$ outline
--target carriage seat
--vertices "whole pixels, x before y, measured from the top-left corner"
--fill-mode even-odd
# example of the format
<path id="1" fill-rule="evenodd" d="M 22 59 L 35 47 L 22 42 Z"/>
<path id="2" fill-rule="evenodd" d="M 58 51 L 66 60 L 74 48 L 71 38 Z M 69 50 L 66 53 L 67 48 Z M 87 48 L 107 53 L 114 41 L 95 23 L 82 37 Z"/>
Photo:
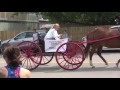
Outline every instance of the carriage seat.
<path id="1" fill-rule="evenodd" d="M 45 52 L 45 44 L 44 37 L 46 36 L 42 35 L 38 37 L 38 42 L 39 40 L 38 44 L 39 44 L 42 51 L 43 52 Z"/>

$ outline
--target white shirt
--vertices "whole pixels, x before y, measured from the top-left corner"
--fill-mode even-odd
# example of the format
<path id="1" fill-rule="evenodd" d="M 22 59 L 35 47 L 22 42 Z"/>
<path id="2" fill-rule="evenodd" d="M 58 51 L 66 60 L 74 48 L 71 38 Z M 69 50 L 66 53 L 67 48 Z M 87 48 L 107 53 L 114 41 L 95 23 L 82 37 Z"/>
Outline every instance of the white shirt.
<path id="1" fill-rule="evenodd" d="M 38 33 L 36 32 L 34 33 L 33 34 L 33 41 L 38 40 Z"/>
<path id="2" fill-rule="evenodd" d="M 45 39 L 51 39 L 60 40 L 60 36 L 57 31 L 58 30 L 56 30 L 53 28 L 49 30 L 45 37 Z"/>

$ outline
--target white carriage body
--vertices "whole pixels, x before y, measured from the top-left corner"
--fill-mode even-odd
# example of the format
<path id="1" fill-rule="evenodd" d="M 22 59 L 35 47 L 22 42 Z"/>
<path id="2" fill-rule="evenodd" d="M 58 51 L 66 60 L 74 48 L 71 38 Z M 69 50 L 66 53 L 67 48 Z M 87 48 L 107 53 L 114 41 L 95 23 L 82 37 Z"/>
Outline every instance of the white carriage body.
<path id="1" fill-rule="evenodd" d="M 45 52 L 56 52 L 59 46 L 63 44 L 68 42 L 68 38 L 63 38 L 65 39 L 55 40 L 45 40 Z M 66 51 L 66 45 L 64 45 L 63 49 L 59 50 L 63 52 Z"/>

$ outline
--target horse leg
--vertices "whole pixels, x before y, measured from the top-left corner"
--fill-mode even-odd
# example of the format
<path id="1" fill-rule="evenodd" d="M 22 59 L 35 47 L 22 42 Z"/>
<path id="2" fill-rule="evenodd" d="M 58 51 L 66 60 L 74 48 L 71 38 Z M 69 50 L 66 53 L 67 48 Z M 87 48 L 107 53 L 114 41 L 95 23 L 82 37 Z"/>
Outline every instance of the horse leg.
<path id="1" fill-rule="evenodd" d="M 102 50 L 102 46 L 98 48 L 97 53 L 100 58 L 104 61 L 105 65 L 108 65 L 107 61 L 105 60 L 101 54 Z"/>
<path id="2" fill-rule="evenodd" d="M 96 52 L 96 48 L 92 48 L 89 54 L 90 54 L 90 66 L 92 66 L 92 68 L 96 68 L 95 67 L 92 62 L 92 57 L 95 52 Z"/>
<path id="3" fill-rule="evenodd" d="M 116 64 L 117 68 L 120 62 L 120 58 Z"/>

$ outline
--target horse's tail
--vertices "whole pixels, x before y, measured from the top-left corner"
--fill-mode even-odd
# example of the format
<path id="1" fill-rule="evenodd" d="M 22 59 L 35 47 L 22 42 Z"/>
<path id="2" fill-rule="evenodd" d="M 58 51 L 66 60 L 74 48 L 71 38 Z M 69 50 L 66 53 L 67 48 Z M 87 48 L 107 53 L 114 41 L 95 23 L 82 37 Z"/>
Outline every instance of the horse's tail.
<path id="1" fill-rule="evenodd" d="M 91 44 L 89 43 L 88 42 L 86 48 L 85 46 L 84 55 L 85 53 L 85 58 L 87 58 L 89 53 Z M 88 41 L 88 37 L 87 35 L 87 39 Z"/>

